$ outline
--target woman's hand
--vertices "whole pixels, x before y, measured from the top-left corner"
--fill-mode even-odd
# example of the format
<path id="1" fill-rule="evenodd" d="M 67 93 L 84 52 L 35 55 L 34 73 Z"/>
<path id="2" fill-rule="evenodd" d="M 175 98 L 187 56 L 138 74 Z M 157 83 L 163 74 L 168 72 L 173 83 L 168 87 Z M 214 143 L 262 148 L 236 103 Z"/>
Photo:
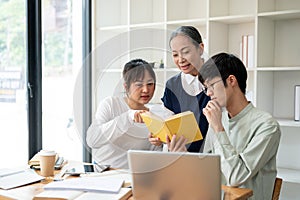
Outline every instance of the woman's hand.
<path id="1" fill-rule="evenodd" d="M 166 137 L 168 149 L 169 151 L 174 152 L 186 152 L 187 150 L 185 144 L 186 146 L 187 140 L 184 136 L 180 136 L 176 142 L 176 135 L 173 135 L 171 141 L 170 139 L 167 135 Z"/>
<path id="2" fill-rule="evenodd" d="M 154 136 L 150 133 L 148 137 L 149 142 L 153 145 L 157 146 L 161 146 L 162 144 L 162 140 L 161 142 L 160 138 L 156 137 L 152 137 Z"/>
<path id="3" fill-rule="evenodd" d="M 137 123 L 144 123 L 142 117 L 141 118 L 141 113 L 147 112 L 147 110 L 138 110 L 140 111 L 136 111 L 134 114 L 134 118 L 133 121 Z"/>

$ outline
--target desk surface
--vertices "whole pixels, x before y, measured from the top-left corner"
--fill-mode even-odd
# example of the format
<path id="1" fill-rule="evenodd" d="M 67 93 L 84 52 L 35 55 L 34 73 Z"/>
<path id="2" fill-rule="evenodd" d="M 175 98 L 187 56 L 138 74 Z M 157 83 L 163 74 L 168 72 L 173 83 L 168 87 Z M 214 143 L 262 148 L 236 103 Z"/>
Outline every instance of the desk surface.
<path id="1" fill-rule="evenodd" d="M 45 179 L 40 182 L 25 186 L 9 190 L 1 190 L 0 188 L 0 198 L 4 200 L 19 199 L 31 199 L 36 195 L 42 192 L 43 190 L 43 186 L 48 183 L 53 181 L 53 178 L 50 177 Z M 250 189 L 242 188 L 235 188 L 227 186 L 222 185 L 222 189 L 225 193 L 225 200 L 245 200 L 252 196 L 254 192 Z M 134 198 L 130 196 L 129 200 L 134 200 Z"/>

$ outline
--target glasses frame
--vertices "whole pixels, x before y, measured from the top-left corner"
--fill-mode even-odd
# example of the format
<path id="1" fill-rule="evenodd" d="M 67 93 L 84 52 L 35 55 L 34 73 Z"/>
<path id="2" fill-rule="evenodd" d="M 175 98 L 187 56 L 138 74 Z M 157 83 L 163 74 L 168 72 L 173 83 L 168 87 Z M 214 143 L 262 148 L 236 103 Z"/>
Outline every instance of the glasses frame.
<path id="1" fill-rule="evenodd" d="M 221 80 L 218 80 L 206 86 L 203 86 L 203 90 L 206 95 L 207 95 L 208 91 L 208 89 L 212 88 L 211 89 L 212 92 L 214 89 L 214 85 L 219 82 L 223 81 L 223 79 L 219 79 Z"/>

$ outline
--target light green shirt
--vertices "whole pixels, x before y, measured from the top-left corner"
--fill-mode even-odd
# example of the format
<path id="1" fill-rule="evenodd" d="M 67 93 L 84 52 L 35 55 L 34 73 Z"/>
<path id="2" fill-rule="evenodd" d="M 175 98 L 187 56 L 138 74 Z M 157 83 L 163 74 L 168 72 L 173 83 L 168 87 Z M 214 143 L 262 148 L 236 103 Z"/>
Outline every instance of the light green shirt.
<path id="1" fill-rule="evenodd" d="M 277 174 L 276 165 L 276 156 L 279 144 L 281 134 L 280 127 L 276 120 L 273 119 L 271 115 L 254 107 L 252 103 L 249 103 L 240 113 L 229 120 L 228 112 L 224 111 L 222 117 L 222 121 L 225 131 L 216 133 L 210 128 L 206 137 L 204 152 L 209 152 L 221 155 L 221 169 L 223 176 L 223 184 L 231 186 L 249 188 L 253 190 L 252 200 L 271 200 L 275 179 Z"/>

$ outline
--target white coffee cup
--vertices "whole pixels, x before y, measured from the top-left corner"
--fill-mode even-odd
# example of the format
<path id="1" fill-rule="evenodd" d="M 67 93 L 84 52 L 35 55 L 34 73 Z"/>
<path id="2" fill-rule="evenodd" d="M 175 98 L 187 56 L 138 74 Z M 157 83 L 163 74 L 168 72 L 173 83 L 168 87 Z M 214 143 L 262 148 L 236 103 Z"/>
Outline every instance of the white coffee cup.
<path id="1" fill-rule="evenodd" d="M 38 153 L 40 161 L 40 165 L 41 175 L 45 177 L 52 176 L 54 175 L 54 168 L 55 164 L 56 152 L 54 151 L 44 150 L 42 150 Z"/>

